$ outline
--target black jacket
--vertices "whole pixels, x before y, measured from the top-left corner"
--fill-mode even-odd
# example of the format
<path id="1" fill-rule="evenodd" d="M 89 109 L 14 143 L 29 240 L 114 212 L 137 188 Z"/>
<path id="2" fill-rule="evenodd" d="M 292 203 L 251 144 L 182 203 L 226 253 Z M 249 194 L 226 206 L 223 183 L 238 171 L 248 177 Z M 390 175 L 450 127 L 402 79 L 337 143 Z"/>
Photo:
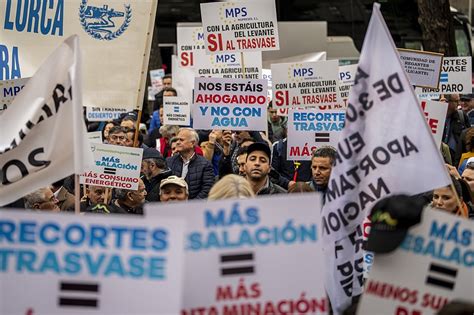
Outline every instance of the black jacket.
<path id="1" fill-rule="evenodd" d="M 287 192 L 286 190 L 276 184 L 272 183 L 271 180 L 268 179 L 267 184 L 267 186 L 259 190 L 256 195 L 265 195 L 282 194 L 286 194 Z"/>
<path id="2" fill-rule="evenodd" d="M 444 129 L 443 136 L 443 142 L 449 145 L 449 139 L 453 137 L 455 144 L 455 148 L 450 148 L 453 165 L 457 166 L 459 162 L 461 155 L 463 151 L 463 144 L 461 138 L 462 131 L 470 127 L 469 119 L 465 113 L 461 110 L 457 110 L 452 113 L 450 117 L 447 118 Z M 450 119 L 450 123 L 448 125 L 448 119 Z"/>
<path id="3" fill-rule="evenodd" d="M 148 180 L 144 177 L 142 178 L 147 192 L 146 200 L 150 202 L 156 202 L 160 201 L 160 184 L 162 180 L 172 175 L 172 173 L 171 169 L 167 169 L 160 173 L 156 176 Z"/>
<path id="4" fill-rule="evenodd" d="M 184 180 L 188 183 L 189 199 L 206 199 L 210 190 L 214 183 L 214 175 L 213 168 L 209 161 L 202 156 L 195 154 L 191 159 L 188 168 L 188 172 Z M 172 171 L 172 174 L 180 177 L 183 169 L 183 161 L 180 155 L 178 153 L 177 155 L 167 158 L 167 164 Z"/>
<path id="5" fill-rule="evenodd" d="M 292 180 L 295 172 L 295 166 L 294 162 L 298 162 L 301 164 L 298 168 L 298 175 L 296 181 L 303 181 L 305 182 L 311 180 L 312 176 L 311 169 L 311 160 L 307 161 L 291 161 L 287 159 L 287 139 L 285 139 L 278 141 L 273 144 L 272 156 L 272 160 L 271 162 L 272 166 L 277 172 L 290 181 Z"/>

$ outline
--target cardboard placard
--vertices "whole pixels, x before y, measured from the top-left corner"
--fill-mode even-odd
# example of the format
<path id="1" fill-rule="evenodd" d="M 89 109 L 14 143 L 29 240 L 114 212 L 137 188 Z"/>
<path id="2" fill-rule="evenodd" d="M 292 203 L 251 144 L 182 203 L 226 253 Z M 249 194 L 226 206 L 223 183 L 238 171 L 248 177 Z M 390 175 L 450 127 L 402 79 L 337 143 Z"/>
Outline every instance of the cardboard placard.
<path id="1" fill-rule="evenodd" d="M 87 133 L 88 139 L 90 143 L 101 143 L 103 142 L 102 137 L 102 131 L 96 131 L 94 132 L 89 132 Z"/>
<path id="2" fill-rule="evenodd" d="M 30 78 L 19 78 L 21 79 L 4 80 L 0 82 L 0 115 L 5 111 L 12 102 L 15 97 L 22 89 L 26 83 Z"/>
<path id="3" fill-rule="evenodd" d="M 86 114 L 87 120 L 91 122 L 100 121 L 107 121 L 114 120 L 119 118 L 121 114 L 128 112 L 128 110 L 127 109 L 119 108 L 110 108 L 90 107 L 86 107 Z"/>
<path id="4" fill-rule="evenodd" d="M 443 58 L 443 54 L 438 53 L 414 50 L 406 49 L 399 49 L 398 50 L 399 55 L 405 70 L 412 85 L 421 87 L 434 88 L 438 88 L 442 62 Z"/>
<path id="5" fill-rule="evenodd" d="M 244 78 L 243 72 L 245 72 L 245 78 L 250 79 L 258 79 L 261 77 L 262 61 L 262 53 L 257 51 L 255 52 L 231 53 L 226 53 L 207 55 L 202 50 L 195 53 L 196 63 L 194 67 L 195 71 L 195 76 L 221 78 Z"/>
<path id="6" fill-rule="evenodd" d="M 180 97 L 164 97 L 163 108 L 163 113 L 164 125 L 168 125 L 189 126 L 190 124 L 190 102 L 186 98 Z"/>
<path id="7" fill-rule="evenodd" d="M 355 76 L 357 69 L 357 64 L 352 65 L 339 66 L 339 89 L 341 105 L 341 108 L 344 109 L 347 107 L 347 103 L 348 101 L 350 88 L 354 85 Z"/>
<path id="8" fill-rule="evenodd" d="M 201 13 L 204 36 L 205 46 L 207 53 L 256 51 L 279 50 L 279 42 L 275 1 L 273 0 L 260 0 L 258 1 L 245 1 L 210 3 L 201 3 Z"/>
<path id="9" fill-rule="evenodd" d="M 445 124 L 447 109 L 448 111 L 448 103 L 444 102 L 433 101 L 427 100 L 421 100 L 420 104 L 423 110 L 426 120 L 435 140 L 436 146 L 440 148 Z"/>
<path id="10" fill-rule="evenodd" d="M 90 145 L 94 158 L 94 165 L 90 170 L 86 170 L 80 177 L 80 183 L 90 185 L 133 190 L 137 190 L 139 181 L 143 149 L 139 148 L 128 147 L 113 145 L 94 143 Z"/>

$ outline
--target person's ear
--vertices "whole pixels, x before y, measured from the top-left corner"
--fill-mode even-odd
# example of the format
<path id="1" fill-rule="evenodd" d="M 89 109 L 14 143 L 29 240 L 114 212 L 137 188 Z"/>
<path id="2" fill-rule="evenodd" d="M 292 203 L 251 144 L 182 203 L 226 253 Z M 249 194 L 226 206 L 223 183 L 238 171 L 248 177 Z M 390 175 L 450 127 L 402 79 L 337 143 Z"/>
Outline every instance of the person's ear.
<path id="1" fill-rule="evenodd" d="M 33 209 L 39 209 L 40 208 L 40 204 L 39 203 L 35 203 L 34 205 L 33 203 Z"/>
<path id="2" fill-rule="evenodd" d="M 132 201 L 133 201 L 133 197 L 131 192 L 127 192 L 127 197 Z"/>

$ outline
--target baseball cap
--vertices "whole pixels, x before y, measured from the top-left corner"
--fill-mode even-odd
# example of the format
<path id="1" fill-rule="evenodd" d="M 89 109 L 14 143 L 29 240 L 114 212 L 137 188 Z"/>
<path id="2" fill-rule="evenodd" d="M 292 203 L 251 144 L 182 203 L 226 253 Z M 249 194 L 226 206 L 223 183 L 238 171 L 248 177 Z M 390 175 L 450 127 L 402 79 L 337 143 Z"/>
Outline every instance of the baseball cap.
<path id="1" fill-rule="evenodd" d="M 266 143 L 260 142 L 256 142 L 248 146 L 247 151 L 248 157 L 252 152 L 257 151 L 262 151 L 267 155 L 270 160 L 271 158 L 271 152 L 270 148 Z"/>
<path id="2" fill-rule="evenodd" d="M 474 93 L 469 93 L 471 94 L 463 94 L 460 96 L 460 100 L 467 101 L 468 101 L 474 98 Z"/>
<path id="3" fill-rule="evenodd" d="M 371 211 L 370 217 L 371 221 L 371 227 L 367 243 L 365 249 L 377 253 L 388 253 L 396 249 L 403 241 L 410 227 L 417 224 L 421 221 L 421 216 L 424 204 L 422 200 L 417 198 L 404 195 L 395 195 L 381 200 L 374 205 Z"/>
<path id="4" fill-rule="evenodd" d="M 187 192 L 188 190 L 188 185 L 184 179 L 180 177 L 173 175 L 162 180 L 160 184 L 160 189 L 167 185 L 172 184 L 179 186 L 186 189 Z"/>

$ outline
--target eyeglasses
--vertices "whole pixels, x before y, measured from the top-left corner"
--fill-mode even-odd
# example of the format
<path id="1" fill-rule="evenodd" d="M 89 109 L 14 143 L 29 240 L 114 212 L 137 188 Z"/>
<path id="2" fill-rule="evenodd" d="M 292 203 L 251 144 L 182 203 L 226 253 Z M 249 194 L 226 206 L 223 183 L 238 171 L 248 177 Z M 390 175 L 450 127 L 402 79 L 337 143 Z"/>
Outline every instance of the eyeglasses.
<path id="1" fill-rule="evenodd" d="M 110 140 L 117 141 L 123 141 L 127 139 L 126 136 L 119 136 L 115 135 L 111 135 L 109 136 Z"/>

